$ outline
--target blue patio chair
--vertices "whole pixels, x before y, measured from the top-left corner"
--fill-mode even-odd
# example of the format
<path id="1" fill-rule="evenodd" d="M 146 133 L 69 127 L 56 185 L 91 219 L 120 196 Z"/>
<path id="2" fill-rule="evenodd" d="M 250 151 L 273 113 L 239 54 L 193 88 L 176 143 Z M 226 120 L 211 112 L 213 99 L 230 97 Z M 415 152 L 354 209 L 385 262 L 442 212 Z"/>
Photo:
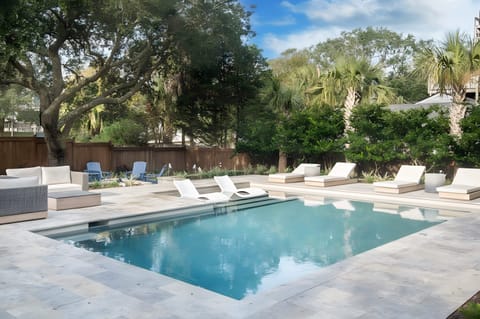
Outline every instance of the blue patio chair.
<path id="1" fill-rule="evenodd" d="M 146 170 L 147 162 L 143 161 L 135 161 L 133 164 L 132 171 L 127 172 L 127 177 L 133 179 L 141 180 L 142 181 L 146 181 Z"/>
<path id="2" fill-rule="evenodd" d="M 148 174 L 146 174 L 145 181 L 150 182 L 153 184 L 157 184 L 158 182 L 157 177 L 159 177 L 163 176 L 168 169 L 168 164 L 164 164 L 161 169 L 159 173 L 157 174 L 152 174 L 154 173 Z"/>
<path id="3" fill-rule="evenodd" d="M 101 166 L 99 162 L 87 162 L 86 164 L 86 168 L 85 172 L 89 173 L 88 174 L 88 181 L 90 182 L 103 180 L 105 178 L 110 177 L 111 173 L 110 172 L 102 171 Z"/>

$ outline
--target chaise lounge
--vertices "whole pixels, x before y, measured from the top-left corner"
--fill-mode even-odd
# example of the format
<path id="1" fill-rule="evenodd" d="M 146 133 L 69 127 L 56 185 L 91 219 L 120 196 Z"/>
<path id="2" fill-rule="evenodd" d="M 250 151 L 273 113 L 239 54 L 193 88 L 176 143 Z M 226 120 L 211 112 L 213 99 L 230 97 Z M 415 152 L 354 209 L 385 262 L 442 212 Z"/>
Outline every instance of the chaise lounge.
<path id="1" fill-rule="evenodd" d="M 454 199 L 463 200 L 472 200 L 480 197 L 480 169 L 468 168 L 458 168 L 458 169 L 452 182 L 450 185 L 442 186 L 436 188 L 440 198 Z"/>
<path id="2" fill-rule="evenodd" d="M 193 183 L 192 183 L 190 179 L 183 180 L 174 180 L 173 182 L 179 193 L 181 198 L 189 198 L 207 201 L 216 203 L 223 202 L 229 202 L 230 197 L 220 192 L 200 194 Z"/>
<path id="3" fill-rule="evenodd" d="M 420 183 L 422 177 L 425 170 L 425 166 L 407 165 L 402 165 L 399 170 L 394 180 L 390 181 L 374 182 L 373 184 L 375 192 L 379 192 L 388 193 L 398 194 L 423 189 L 424 185 Z"/>
<path id="4" fill-rule="evenodd" d="M 223 193 L 230 197 L 233 195 L 237 196 L 240 198 L 247 198 L 264 196 L 268 195 L 266 191 L 262 189 L 249 187 L 250 188 L 237 188 L 231 179 L 227 174 L 223 176 L 214 176 L 215 181 L 220 188 Z"/>
<path id="5" fill-rule="evenodd" d="M 290 173 L 283 173 L 269 174 L 268 179 L 269 182 L 282 183 L 303 182 L 305 176 L 313 176 L 320 175 L 320 164 L 302 163 L 297 167 Z"/>
<path id="6" fill-rule="evenodd" d="M 349 178 L 357 164 L 353 163 L 337 162 L 330 171 L 328 175 L 314 176 L 309 176 L 304 178 L 305 185 L 313 186 L 326 187 L 347 184 L 352 183 L 356 183 L 357 179 Z"/>

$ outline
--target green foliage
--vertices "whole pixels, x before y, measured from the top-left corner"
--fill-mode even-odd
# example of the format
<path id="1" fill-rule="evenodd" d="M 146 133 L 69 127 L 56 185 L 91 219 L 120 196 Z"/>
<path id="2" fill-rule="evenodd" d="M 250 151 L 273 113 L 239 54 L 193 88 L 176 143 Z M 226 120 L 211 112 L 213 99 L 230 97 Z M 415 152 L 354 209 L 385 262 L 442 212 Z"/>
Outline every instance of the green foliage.
<path id="1" fill-rule="evenodd" d="M 415 58 L 416 74 L 436 85 L 440 94 L 448 94 L 452 96 L 452 104 L 450 108 L 450 134 L 458 138 L 462 136 L 461 125 L 461 120 L 465 115 L 466 105 L 464 104 L 466 97 L 466 89 L 472 79 L 472 76 L 476 76 L 480 70 L 480 41 L 474 41 L 464 33 L 456 32 L 447 34 L 444 42 L 437 46 L 428 47 L 420 51 Z"/>
<path id="2" fill-rule="evenodd" d="M 466 118 L 462 120 L 461 125 L 463 132 L 462 136 L 455 148 L 456 160 L 463 166 L 480 167 L 480 105 L 476 105 L 478 106 L 473 107 Z"/>
<path id="3" fill-rule="evenodd" d="M 4 120 L 10 117 L 15 117 L 19 120 L 23 120 L 32 123 L 38 123 L 39 116 L 38 111 L 33 111 L 33 96 L 29 91 L 17 85 L 6 86 L 2 85 L 0 88 L 0 132 L 3 133 L 4 125 Z"/>
<path id="4" fill-rule="evenodd" d="M 367 171 L 369 172 L 362 171 L 361 177 L 363 182 L 370 183 L 372 183 L 378 181 L 384 181 L 389 179 L 389 177 L 388 173 L 386 173 L 383 175 L 382 175 L 377 172 L 373 170 L 371 171 Z"/>
<path id="5" fill-rule="evenodd" d="M 248 154 L 252 163 L 258 163 L 273 164 L 272 160 L 276 155 L 278 150 L 272 141 L 272 137 L 275 135 L 277 118 L 277 114 L 272 112 L 265 104 L 260 101 L 259 102 L 246 105 L 242 112 L 243 121 L 239 122 L 238 135 L 238 140 L 236 144 L 236 151 L 240 153 L 244 153 Z"/>
<path id="6" fill-rule="evenodd" d="M 460 312 L 464 317 L 466 319 L 480 319 L 480 303 L 473 302 L 469 302 L 465 307 L 460 310 Z"/>
<path id="7" fill-rule="evenodd" d="M 359 164 L 365 168 L 373 168 L 376 173 L 380 165 L 385 168 L 388 164 L 401 163 L 413 163 L 426 165 L 428 171 L 446 170 L 452 158 L 451 146 L 453 142 L 448 133 L 448 117 L 438 108 L 434 107 L 426 109 L 414 109 L 398 112 L 393 112 L 386 108 L 379 105 L 361 105 L 354 110 L 352 120 L 354 131 L 349 133 L 348 138 L 349 147 L 346 151 L 346 157 L 350 160 Z"/>
<path id="8" fill-rule="evenodd" d="M 176 60 L 176 64 L 179 76 L 176 80 L 183 91 L 177 98 L 176 126 L 181 128 L 187 136 L 194 137 L 210 145 L 226 146 L 232 139 L 232 132 L 237 129 L 242 117 L 242 109 L 252 99 L 256 96 L 260 76 L 265 66 L 265 61 L 256 47 L 246 45 L 245 39 L 253 35 L 250 29 L 249 20 L 250 13 L 245 11 L 238 1 L 195 1 L 185 8 L 185 18 L 188 22 L 183 29 L 177 30 L 179 40 Z"/>
<path id="9" fill-rule="evenodd" d="M 120 185 L 118 181 L 114 180 L 108 180 L 106 181 L 95 181 L 91 183 L 89 183 L 89 189 L 97 189 L 106 188 L 119 187 Z"/>
<path id="10" fill-rule="evenodd" d="M 342 113 L 339 109 L 327 106 L 293 112 L 287 117 L 270 113 L 261 113 L 253 114 L 256 118 L 250 122 L 244 123 L 242 134 L 239 139 L 236 150 L 248 154 L 253 162 L 262 162 L 268 164 L 274 164 L 268 160 L 275 156 L 280 148 L 286 152 L 288 156 L 296 161 L 311 160 L 333 156 L 343 151 L 343 142 L 342 138 L 343 128 Z"/>
<path id="11" fill-rule="evenodd" d="M 411 74 L 405 75 L 390 76 L 385 80 L 385 84 L 395 90 L 396 94 L 401 100 L 402 103 L 414 103 L 422 100 L 428 97 L 427 82 L 420 77 Z"/>
<path id="12" fill-rule="evenodd" d="M 92 141 L 97 142 L 106 142 L 110 141 L 113 145 L 118 146 L 122 146 L 133 145 L 137 146 L 146 145 L 148 141 L 148 136 L 144 126 L 135 121 L 131 119 L 123 119 L 106 127 L 101 134 L 95 137 Z"/>
<path id="13" fill-rule="evenodd" d="M 394 139 L 390 136 L 391 130 L 389 126 L 390 113 L 387 109 L 380 105 L 360 105 L 354 109 L 351 120 L 354 131 L 348 133 L 348 147 L 345 152 L 346 156 L 349 160 L 358 164 L 364 167 L 368 167 L 375 166 L 394 161 L 404 159 L 402 153 L 398 151 L 401 146 L 400 141 Z"/>
<path id="14" fill-rule="evenodd" d="M 428 171 L 438 172 L 439 171 L 446 171 L 448 166 L 453 158 L 451 149 L 453 145 L 453 140 L 449 133 L 448 113 L 437 107 L 431 107 L 426 109 L 413 109 L 406 111 L 395 113 L 394 122 L 396 125 L 394 128 L 396 138 L 403 141 L 403 152 L 407 157 L 410 162 L 426 165 Z"/>
<path id="15" fill-rule="evenodd" d="M 247 169 L 243 170 L 230 170 L 219 167 L 215 167 L 209 170 L 205 170 L 200 172 L 191 173 L 182 171 L 175 172 L 175 176 L 180 177 L 192 179 L 203 179 L 212 178 L 215 176 L 220 176 L 225 175 L 234 176 L 252 174 L 264 175 L 269 174 L 273 172 L 276 172 L 275 168 L 269 168 L 264 165 L 256 165 L 254 166 L 250 165 Z"/>
<path id="16" fill-rule="evenodd" d="M 408 63 L 418 45 L 413 36 L 409 35 L 405 36 L 384 28 L 378 28 L 368 27 L 365 29 L 355 29 L 351 31 L 343 31 L 338 38 L 329 39 L 316 45 L 312 53 L 316 63 L 320 64 L 322 68 L 329 68 L 338 55 L 350 56 L 352 57 L 359 56 L 363 56 L 372 61 L 375 59 L 381 64 L 395 72 L 400 72 Z"/>

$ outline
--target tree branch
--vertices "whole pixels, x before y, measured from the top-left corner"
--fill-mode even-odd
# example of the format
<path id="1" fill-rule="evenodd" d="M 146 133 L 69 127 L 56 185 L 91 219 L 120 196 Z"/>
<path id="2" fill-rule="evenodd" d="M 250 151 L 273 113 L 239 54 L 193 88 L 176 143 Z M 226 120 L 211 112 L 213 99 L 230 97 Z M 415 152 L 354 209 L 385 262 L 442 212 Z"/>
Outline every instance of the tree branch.
<path id="1" fill-rule="evenodd" d="M 94 82 L 104 75 L 114 67 L 126 62 L 124 61 L 119 61 L 119 63 L 113 63 L 113 58 L 117 52 L 120 48 L 121 41 L 118 36 L 115 40 L 114 45 L 108 58 L 105 63 L 96 73 L 89 77 L 86 77 L 79 81 L 77 85 L 70 87 L 63 92 L 63 94 L 59 94 L 51 104 L 51 107 L 60 108 L 60 104 L 72 98 L 87 85 Z"/>
<path id="2" fill-rule="evenodd" d="M 71 129 L 78 118 L 83 114 L 87 112 L 95 107 L 99 105 L 106 104 L 119 104 L 124 102 L 134 95 L 135 93 L 139 91 L 142 86 L 147 80 L 151 74 L 152 71 L 148 72 L 143 79 L 138 79 L 134 81 L 127 83 L 122 84 L 108 91 L 110 95 L 111 94 L 121 89 L 131 86 L 131 89 L 121 96 L 119 97 L 111 97 L 103 93 L 100 97 L 96 98 L 85 104 L 76 108 L 68 113 L 66 116 L 59 120 L 59 127 L 63 127 L 63 135 L 68 135 Z"/>

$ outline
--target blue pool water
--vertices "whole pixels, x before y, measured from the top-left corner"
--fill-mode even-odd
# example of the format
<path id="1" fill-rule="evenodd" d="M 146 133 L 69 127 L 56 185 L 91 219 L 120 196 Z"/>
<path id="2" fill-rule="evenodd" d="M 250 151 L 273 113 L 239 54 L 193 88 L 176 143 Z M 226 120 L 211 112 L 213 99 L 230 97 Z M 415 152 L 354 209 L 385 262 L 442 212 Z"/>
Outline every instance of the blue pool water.
<path id="1" fill-rule="evenodd" d="M 434 210 L 408 207 L 377 207 L 371 203 L 347 201 L 305 202 L 298 200 L 290 200 L 218 215 L 211 214 L 190 218 L 155 222 L 118 228 L 104 228 L 92 229 L 86 234 L 78 234 L 57 238 L 80 247 L 211 290 L 236 299 L 241 299 L 248 295 L 257 293 L 296 279 L 310 272 L 439 223 Z"/>

